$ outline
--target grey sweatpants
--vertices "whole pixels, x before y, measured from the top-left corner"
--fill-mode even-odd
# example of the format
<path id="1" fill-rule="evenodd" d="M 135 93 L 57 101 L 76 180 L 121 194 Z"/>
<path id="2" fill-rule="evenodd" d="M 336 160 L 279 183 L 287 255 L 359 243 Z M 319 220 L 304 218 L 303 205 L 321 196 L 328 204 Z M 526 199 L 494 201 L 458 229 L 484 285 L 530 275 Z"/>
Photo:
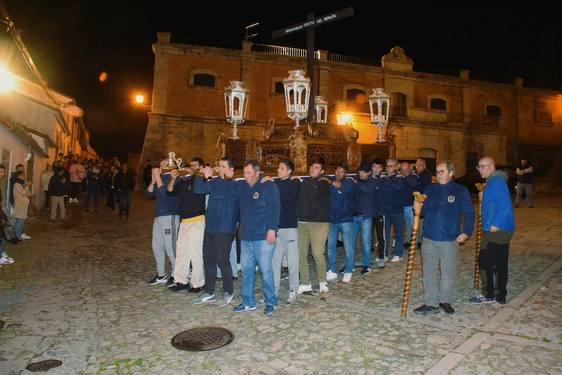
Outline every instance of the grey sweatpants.
<path id="1" fill-rule="evenodd" d="M 283 228 L 278 230 L 278 235 L 273 257 L 272 262 L 273 272 L 275 284 L 275 293 L 279 298 L 279 293 L 282 261 L 286 253 L 289 271 L 289 290 L 296 292 L 299 286 L 299 253 L 297 237 L 297 228 Z"/>
<path id="2" fill-rule="evenodd" d="M 176 243 L 178 234 L 179 222 L 179 215 L 168 215 L 164 216 L 155 217 L 153 224 L 152 247 L 156 263 L 157 272 L 159 276 L 165 275 L 165 256 L 167 255 L 171 265 L 171 270 L 170 275 L 173 275 L 175 264 Z"/>
<path id="3" fill-rule="evenodd" d="M 423 238 L 422 246 L 423 282 L 425 293 L 425 304 L 430 306 L 437 307 L 439 303 L 451 303 L 451 294 L 457 271 L 459 244 L 455 241 L 434 241 L 427 238 Z M 438 271 L 440 271 L 440 284 L 439 289 L 437 284 Z"/>

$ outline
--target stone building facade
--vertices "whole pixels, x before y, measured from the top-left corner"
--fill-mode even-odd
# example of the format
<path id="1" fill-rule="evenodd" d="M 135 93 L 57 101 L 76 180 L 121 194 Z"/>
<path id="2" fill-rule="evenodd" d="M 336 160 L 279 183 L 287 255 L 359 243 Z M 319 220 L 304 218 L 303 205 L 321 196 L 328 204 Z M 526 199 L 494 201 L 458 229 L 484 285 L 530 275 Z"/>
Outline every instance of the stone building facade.
<path id="1" fill-rule="evenodd" d="M 522 78 L 515 78 L 513 85 L 471 80 L 469 70 L 461 70 L 459 76 L 449 76 L 413 71 L 414 62 L 401 47 L 395 47 L 378 62 L 365 59 L 341 55 L 322 50 L 316 52 L 314 94 L 322 95 L 329 102 L 329 120 L 327 126 L 337 126 L 338 114 L 347 113 L 351 116 L 351 124 L 359 133 L 358 144 L 366 150 L 376 141 L 376 132 L 369 120 L 368 96 L 373 88 L 382 87 L 391 97 L 391 113 L 388 129 L 390 144 L 389 153 L 403 160 L 413 160 L 422 156 L 434 164 L 436 160 L 449 159 L 456 163 L 458 177 L 473 169 L 481 155 L 492 155 L 500 165 L 514 165 L 519 157 L 526 157 L 536 164 L 552 165 L 562 146 L 562 92 L 524 87 Z M 229 136 L 231 127 L 225 120 L 224 89 L 231 80 L 242 80 L 250 91 L 247 119 L 238 129 L 243 140 L 259 146 L 266 136 L 268 124 L 290 123 L 286 113 L 282 82 L 291 69 L 306 69 L 306 51 L 287 47 L 259 45 L 243 40 L 241 50 L 172 43 L 170 33 L 158 33 L 158 41 L 153 46 L 155 60 L 152 104 L 141 159 L 156 159 L 172 150 L 185 159 L 197 155 L 212 163 L 220 152 L 220 133 Z"/>

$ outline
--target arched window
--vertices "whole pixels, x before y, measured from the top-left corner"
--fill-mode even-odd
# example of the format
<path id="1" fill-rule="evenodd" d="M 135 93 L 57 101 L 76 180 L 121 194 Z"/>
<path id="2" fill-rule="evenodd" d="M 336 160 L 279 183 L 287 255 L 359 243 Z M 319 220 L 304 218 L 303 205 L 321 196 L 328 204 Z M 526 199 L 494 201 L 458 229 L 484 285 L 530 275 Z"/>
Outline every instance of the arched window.
<path id="1" fill-rule="evenodd" d="M 431 109 L 442 110 L 447 110 L 447 101 L 443 99 L 439 98 L 432 98 L 430 101 L 430 107 Z"/>
<path id="2" fill-rule="evenodd" d="M 405 94 L 399 93 L 393 93 L 391 94 L 390 103 L 391 108 L 390 106 L 391 111 L 390 111 L 392 115 L 401 116 L 407 116 L 407 98 Z"/>
<path id="3" fill-rule="evenodd" d="M 501 117 L 501 107 L 500 107 L 496 105 L 487 105 L 486 108 L 486 115 L 488 116 Z"/>
<path id="4" fill-rule="evenodd" d="M 216 79 L 214 75 L 209 74 L 205 73 L 197 73 L 199 74 L 194 74 L 193 79 L 193 85 L 196 86 L 213 87 L 214 89 L 215 85 Z"/>
<path id="5" fill-rule="evenodd" d="M 346 90 L 346 100 L 350 100 L 364 102 L 366 101 L 366 94 L 364 90 L 359 89 L 355 88 L 351 88 L 351 89 Z"/>

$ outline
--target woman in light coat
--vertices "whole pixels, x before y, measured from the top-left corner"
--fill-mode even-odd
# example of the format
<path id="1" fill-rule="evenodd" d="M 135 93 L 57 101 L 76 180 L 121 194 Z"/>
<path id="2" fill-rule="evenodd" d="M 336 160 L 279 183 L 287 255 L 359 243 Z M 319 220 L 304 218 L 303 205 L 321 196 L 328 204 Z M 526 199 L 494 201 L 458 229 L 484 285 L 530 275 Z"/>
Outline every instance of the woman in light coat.
<path id="1" fill-rule="evenodd" d="M 54 170 L 49 166 L 51 165 L 47 163 L 45 171 L 42 173 L 41 178 L 41 189 L 44 193 L 45 197 L 45 207 L 48 212 L 50 208 L 49 183 L 51 178 L 54 174 Z"/>
<path id="2" fill-rule="evenodd" d="M 24 224 L 27 217 L 31 194 L 30 190 L 25 181 L 25 173 L 21 171 L 14 174 L 13 195 L 14 214 L 15 222 L 14 227 L 16 234 L 20 240 L 27 240 L 32 238 L 23 232 Z"/>

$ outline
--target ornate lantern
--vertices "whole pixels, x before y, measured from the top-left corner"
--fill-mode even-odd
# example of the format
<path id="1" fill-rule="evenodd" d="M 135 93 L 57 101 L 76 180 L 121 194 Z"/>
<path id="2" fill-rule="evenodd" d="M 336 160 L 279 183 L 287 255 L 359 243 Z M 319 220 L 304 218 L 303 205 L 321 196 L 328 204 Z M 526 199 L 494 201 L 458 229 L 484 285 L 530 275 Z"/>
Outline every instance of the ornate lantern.
<path id="1" fill-rule="evenodd" d="M 225 90 L 225 104 L 226 120 L 233 125 L 231 139 L 238 139 L 240 138 L 237 133 L 237 126 L 245 121 L 246 111 L 247 113 L 248 94 L 248 90 L 243 87 L 243 82 L 239 81 L 230 81 L 230 85 Z"/>
<path id="2" fill-rule="evenodd" d="M 388 125 L 389 108 L 390 104 L 389 95 L 385 93 L 382 88 L 375 88 L 370 96 L 369 94 L 369 105 L 371 120 L 371 124 L 377 127 L 377 143 L 383 143 L 382 134 L 382 128 Z"/>
<path id="3" fill-rule="evenodd" d="M 304 70 L 290 70 L 288 78 L 284 79 L 283 83 L 285 92 L 286 110 L 289 118 L 296 121 L 295 130 L 300 128 L 299 121 L 308 117 L 308 110 L 310 95 L 310 79 L 304 75 Z"/>
<path id="4" fill-rule="evenodd" d="M 315 105 L 316 115 L 316 122 L 326 124 L 327 122 L 328 110 L 328 106 L 327 102 L 324 98 L 323 96 L 316 96 L 314 101 Z"/>

